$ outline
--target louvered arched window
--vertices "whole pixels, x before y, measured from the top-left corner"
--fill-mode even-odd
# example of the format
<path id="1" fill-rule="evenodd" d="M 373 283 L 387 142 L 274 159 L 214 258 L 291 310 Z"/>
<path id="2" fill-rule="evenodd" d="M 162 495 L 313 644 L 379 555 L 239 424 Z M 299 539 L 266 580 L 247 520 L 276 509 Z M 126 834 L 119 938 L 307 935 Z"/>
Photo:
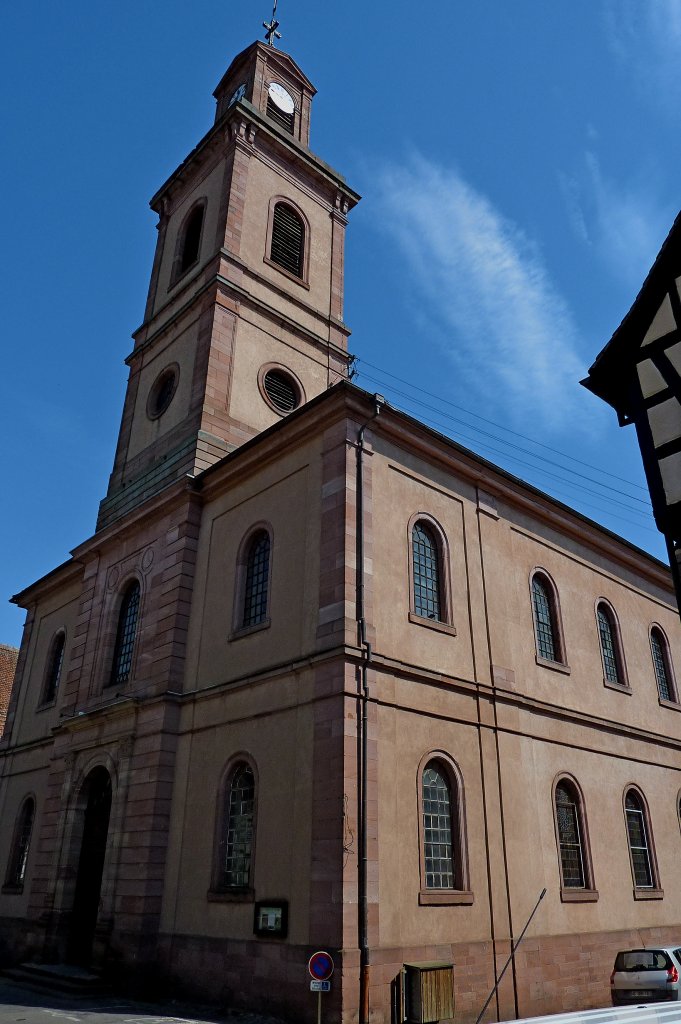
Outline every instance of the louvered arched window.
<path id="1" fill-rule="evenodd" d="M 628 840 L 634 884 L 635 888 L 649 889 L 655 887 L 655 875 L 654 864 L 651 852 L 649 834 L 649 825 L 646 807 L 640 794 L 631 788 L 626 794 L 625 801 L 625 810 Z"/>
<path id="2" fill-rule="evenodd" d="M 271 231 L 270 260 L 294 276 L 302 279 L 304 275 L 305 255 L 305 226 L 302 218 L 290 204 L 283 202 L 277 202 L 273 209 Z"/>
<path id="3" fill-rule="evenodd" d="M 564 888 L 583 889 L 588 887 L 587 860 L 585 854 L 583 831 L 583 810 L 577 789 L 568 779 L 561 779 L 555 790 L 555 805 L 556 825 L 560 857 L 561 882 Z"/>
<path id="4" fill-rule="evenodd" d="M 652 659 L 658 691 L 660 699 L 673 702 L 677 700 L 675 689 L 668 643 L 664 634 L 659 627 L 653 627 L 650 632 L 650 640 Z"/>
<path id="5" fill-rule="evenodd" d="M 442 622 L 442 580 L 440 552 L 436 536 L 430 525 L 420 519 L 414 525 L 412 531 L 412 560 L 413 602 L 415 615 Z"/>
<path id="6" fill-rule="evenodd" d="M 219 866 L 217 882 L 219 888 L 249 888 L 251 883 L 255 809 L 255 779 L 253 769 L 248 763 L 240 762 L 234 768 L 228 777 L 223 793 L 222 825 L 219 846 Z"/>
<path id="7" fill-rule="evenodd" d="M 136 580 L 131 582 L 124 592 L 119 611 L 111 671 L 108 686 L 125 686 L 129 682 L 131 675 L 135 641 L 138 623 L 140 602 L 140 585 Z"/>
<path id="8" fill-rule="evenodd" d="M 16 892 L 23 890 L 35 812 L 35 803 L 32 797 L 28 797 L 24 802 L 17 816 L 6 876 L 5 889 Z"/>
<path id="9" fill-rule="evenodd" d="M 242 629 L 262 623 L 267 619 L 268 603 L 270 551 L 270 536 L 266 530 L 259 530 L 253 535 L 248 546 L 245 567 L 245 578 L 243 604 Z"/>
<path id="10" fill-rule="evenodd" d="M 602 601 L 597 605 L 597 619 L 600 645 L 605 682 L 619 685 L 626 685 L 626 678 L 624 670 L 624 663 L 621 648 L 619 632 L 615 616 L 609 605 Z"/>
<path id="11" fill-rule="evenodd" d="M 532 595 L 535 631 L 537 653 L 540 659 L 557 663 L 564 663 L 559 622 L 557 596 L 554 588 L 548 577 L 543 573 L 536 572 L 532 578 Z"/>
<path id="12" fill-rule="evenodd" d="M 65 634 L 62 629 L 54 637 L 51 644 L 46 667 L 45 677 L 41 701 L 44 704 L 54 702 L 61 677 L 64 656 L 65 642 Z"/>

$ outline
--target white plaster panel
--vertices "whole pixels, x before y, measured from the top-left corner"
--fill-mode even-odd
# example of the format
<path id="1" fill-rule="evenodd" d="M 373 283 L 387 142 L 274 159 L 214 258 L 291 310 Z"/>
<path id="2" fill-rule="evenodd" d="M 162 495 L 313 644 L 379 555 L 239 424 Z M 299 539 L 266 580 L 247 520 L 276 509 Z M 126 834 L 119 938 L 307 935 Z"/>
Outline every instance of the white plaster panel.
<path id="1" fill-rule="evenodd" d="M 654 441 L 656 447 L 681 436 L 681 407 L 674 397 L 648 410 L 648 416 Z"/>
<path id="2" fill-rule="evenodd" d="M 671 504 L 681 500 L 681 452 L 660 460 L 659 464 L 667 503 Z"/>
<path id="3" fill-rule="evenodd" d="M 665 350 L 665 352 L 672 364 L 679 374 L 681 374 L 681 343 L 677 343 Z"/>
<path id="4" fill-rule="evenodd" d="M 669 295 L 665 295 L 664 299 L 644 337 L 642 343 L 642 347 L 669 333 L 675 329 L 676 325 L 673 314 Z"/>
<path id="5" fill-rule="evenodd" d="M 650 359 L 647 359 L 637 365 L 637 371 L 642 393 L 645 398 L 650 397 L 665 389 L 666 384 L 661 374 Z"/>

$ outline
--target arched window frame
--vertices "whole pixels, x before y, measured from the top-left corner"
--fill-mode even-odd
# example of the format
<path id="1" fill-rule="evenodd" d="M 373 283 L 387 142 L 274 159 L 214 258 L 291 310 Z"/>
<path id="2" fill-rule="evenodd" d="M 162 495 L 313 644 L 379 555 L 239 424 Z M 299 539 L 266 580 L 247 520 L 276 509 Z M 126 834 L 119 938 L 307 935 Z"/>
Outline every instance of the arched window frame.
<path id="1" fill-rule="evenodd" d="M 661 887 L 649 810 L 647 801 L 641 789 L 636 784 L 630 784 L 623 790 L 622 804 L 623 808 L 625 831 L 632 875 L 633 889 L 633 895 L 635 899 L 663 899 L 664 893 Z M 634 796 L 639 806 L 645 833 L 647 856 L 650 871 L 651 885 L 637 885 L 627 810 L 627 798 L 630 794 Z"/>
<path id="2" fill-rule="evenodd" d="M 474 901 L 474 895 L 470 888 L 467 840 L 465 792 L 462 772 L 457 763 L 443 750 L 432 750 L 425 754 L 419 763 L 416 780 L 419 856 L 419 905 L 471 905 Z M 454 887 L 447 889 L 426 888 L 425 830 L 423 798 L 423 777 L 425 771 L 431 764 L 435 765 L 446 781 L 449 788 L 452 844 L 455 878 Z"/>
<path id="3" fill-rule="evenodd" d="M 309 220 L 300 206 L 293 201 L 287 196 L 281 195 L 276 195 L 271 197 L 269 204 L 265 252 L 263 259 L 264 263 L 274 268 L 290 280 L 309 290 L 309 278 L 310 244 L 311 236 Z M 286 268 L 271 259 L 272 242 L 275 208 L 280 202 L 290 208 L 302 222 L 303 230 L 303 250 L 301 264 L 301 276 L 292 273 Z"/>
<path id="4" fill-rule="evenodd" d="M 676 801 L 676 807 L 678 819 L 680 829 L 681 831 L 681 788 L 677 794 Z"/>
<path id="5" fill-rule="evenodd" d="M 594 607 L 596 622 L 596 628 L 603 673 L 604 686 L 618 690 L 630 690 L 619 621 L 614 608 L 607 599 L 601 597 L 596 602 Z M 601 611 L 606 615 L 610 628 L 616 666 L 617 681 L 608 679 L 606 661 L 600 625 L 599 615 Z"/>
<path id="6" fill-rule="evenodd" d="M 232 631 L 229 639 L 232 640 L 268 628 L 271 624 L 271 606 L 274 550 L 272 525 L 266 521 L 260 521 L 251 526 L 242 539 L 237 553 L 232 621 Z M 249 625 L 244 625 L 244 617 L 249 559 L 253 544 L 260 533 L 266 533 L 269 538 L 269 553 L 266 604 L 266 614 L 262 621 Z"/>
<path id="7" fill-rule="evenodd" d="M 2 888 L 2 892 L 8 894 L 21 894 L 24 888 L 28 862 L 30 854 L 37 806 L 35 795 L 31 793 L 24 798 L 16 816 L 5 876 L 5 882 Z"/>
<path id="8" fill-rule="evenodd" d="M 557 588 L 552 578 L 546 569 L 538 566 L 532 569 L 529 579 L 530 603 L 531 607 L 535 648 L 535 659 L 537 664 L 567 673 L 570 671 L 567 661 L 560 603 Z M 551 659 L 547 658 L 540 653 L 539 632 L 535 603 L 534 583 L 536 579 L 541 583 L 547 592 L 555 658 Z"/>
<path id="9" fill-rule="evenodd" d="M 48 650 L 39 703 L 39 707 L 50 707 L 55 703 L 61 680 L 64 674 L 64 667 L 66 651 L 66 629 L 62 627 L 56 631 L 52 637 Z"/>
<path id="10" fill-rule="evenodd" d="M 230 758 L 223 771 L 218 792 L 218 802 L 216 810 L 212 876 L 208 896 L 209 900 L 217 900 L 253 902 L 255 889 L 254 879 L 257 835 L 259 784 L 259 777 L 256 762 L 247 751 L 239 751 Z M 229 885 L 225 878 L 224 861 L 227 843 L 226 836 L 229 824 L 230 797 L 233 783 L 239 768 L 246 766 L 252 771 L 254 788 L 248 885 L 244 886 Z"/>
<path id="11" fill-rule="evenodd" d="M 649 641 L 653 671 L 659 703 L 663 706 L 673 706 L 678 707 L 679 703 L 678 696 L 678 691 L 676 683 L 669 642 L 666 633 L 658 623 L 652 623 L 649 632 Z M 657 673 L 653 643 L 654 637 L 659 638 L 663 661 L 665 667 L 668 687 L 670 695 L 669 699 L 662 696 L 660 689 L 660 681 Z"/>
<path id="12" fill-rule="evenodd" d="M 413 514 L 409 520 L 407 528 L 407 553 L 409 592 L 409 621 L 413 623 L 455 636 L 456 632 L 452 617 L 450 554 L 446 533 L 438 521 L 428 513 L 420 511 Z M 431 619 L 416 612 L 413 548 L 413 529 L 420 523 L 424 524 L 434 541 L 437 551 L 439 587 L 440 619 Z"/>
<path id="13" fill-rule="evenodd" d="M 563 772 L 555 777 L 552 787 L 552 806 L 560 882 L 561 902 L 594 902 L 598 900 L 599 893 L 595 888 L 587 818 L 584 797 L 580 786 L 574 776 Z M 558 815 L 557 792 L 560 785 L 566 786 L 573 796 L 579 835 L 580 854 L 584 884 L 580 886 L 566 885 L 563 872 L 562 843 Z"/>
<path id="14" fill-rule="evenodd" d="M 201 254 L 205 227 L 207 203 L 207 197 L 204 196 L 196 200 L 190 207 L 183 218 L 177 233 L 173 263 L 171 271 L 169 289 L 173 288 L 181 279 L 201 262 Z M 188 231 L 193 219 L 201 211 L 201 223 L 196 256 L 190 263 L 183 267 L 183 261 Z"/>
<path id="15" fill-rule="evenodd" d="M 110 642 L 107 646 L 108 655 L 104 668 L 105 675 L 103 689 L 108 690 L 116 687 L 123 688 L 127 687 L 135 674 L 139 645 L 140 627 L 142 616 L 144 586 L 138 575 L 134 574 L 127 577 L 117 589 L 116 598 L 112 608 L 110 623 Z M 119 633 L 121 628 L 123 608 L 128 594 L 135 585 L 139 588 L 139 595 L 131 657 L 127 680 L 123 682 L 118 681 L 114 676 L 115 665 L 120 654 L 119 647 Z"/>

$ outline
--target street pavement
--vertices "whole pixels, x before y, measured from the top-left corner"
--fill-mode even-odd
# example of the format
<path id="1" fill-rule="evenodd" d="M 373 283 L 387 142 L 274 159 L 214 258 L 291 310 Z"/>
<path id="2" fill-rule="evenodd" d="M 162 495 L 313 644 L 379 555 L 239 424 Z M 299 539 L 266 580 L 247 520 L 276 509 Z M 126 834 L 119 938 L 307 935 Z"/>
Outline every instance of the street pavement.
<path id="1" fill-rule="evenodd" d="M 62 993 L 47 992 L 17 985 L 0 977 L 0 1024 L 284 1024 L 283 1020 L 264 1014 L 225 1010 L 185 1003 L 152 1004 L 110 995 L 86 996 L 73 996 Z"/>

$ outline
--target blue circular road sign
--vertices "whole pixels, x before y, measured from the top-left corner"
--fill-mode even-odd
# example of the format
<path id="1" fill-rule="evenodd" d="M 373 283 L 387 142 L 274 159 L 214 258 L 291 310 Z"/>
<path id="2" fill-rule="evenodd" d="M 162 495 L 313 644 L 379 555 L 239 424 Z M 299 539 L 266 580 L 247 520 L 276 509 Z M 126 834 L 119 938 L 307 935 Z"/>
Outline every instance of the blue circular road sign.
<path id="1" fill-rule="evenodd" d="M 334 963 L 332 957 L 326 952 L 320 951 L 313 954 L 310 958 L 308 966 L 309 972 L 313 979 L 321 981 L 328 980 L 334 972 Z"/>

